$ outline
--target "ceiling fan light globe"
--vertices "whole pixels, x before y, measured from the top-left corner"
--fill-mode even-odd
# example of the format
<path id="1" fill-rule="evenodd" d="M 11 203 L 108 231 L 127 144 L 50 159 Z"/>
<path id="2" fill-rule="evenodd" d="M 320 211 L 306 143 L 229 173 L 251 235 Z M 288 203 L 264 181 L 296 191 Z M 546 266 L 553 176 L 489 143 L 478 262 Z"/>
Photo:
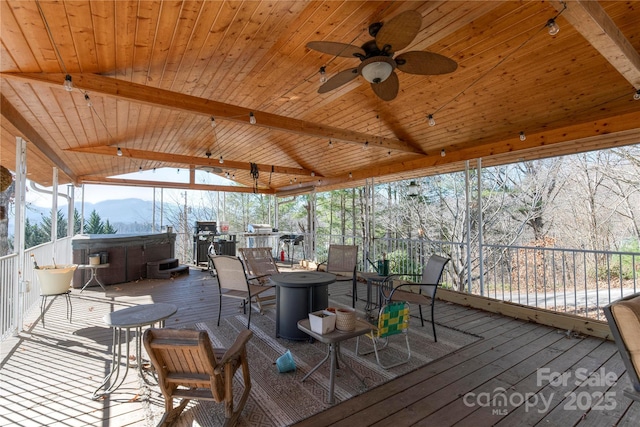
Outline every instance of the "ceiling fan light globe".
<path id="1" fill-rule="evenodd" d="M 375 62 L 372 62 L 364 66 L 361 71 L 361 75 L 370 83 L 375 83 L 375 84 L 383 82 L 390 76 L 393 71 L 393 66 L 389 62 L 383 61 L 379 61 Z"/>

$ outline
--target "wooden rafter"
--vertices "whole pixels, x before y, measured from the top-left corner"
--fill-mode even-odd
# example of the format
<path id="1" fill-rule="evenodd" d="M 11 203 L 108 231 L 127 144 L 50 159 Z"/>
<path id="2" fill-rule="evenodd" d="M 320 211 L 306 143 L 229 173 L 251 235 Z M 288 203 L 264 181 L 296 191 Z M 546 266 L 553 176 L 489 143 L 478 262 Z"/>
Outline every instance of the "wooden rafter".
<path id="1" fill-rule="evenodd" d="M 251 187 L 231 186 L 218 185 L 200 184 L 192 182 L 186 183 L 159 181 L 138 180 L 91 176 L 80 176 L 78 180 L 85 184 L 117 185 L 124 186 L 147 187 L 157 187 L 177 189 L 230 192 L 243 193 L 274 194 L 276 192 L 272 189 L 258 188 L 257 190 Z"/>
<path id="2" fill-rule="evenodd" d="M 225 160 L 222 165 L 215 159 L 165 153 L 133 149 L 121 147 L 122 157 L 126 157 L 136 159 L 163 162 L 173 164 L 192 165 L 199 166 L 218 167 L 226 169 L 251 170 L 251 163 Z M 257 164 L 258 171 L 268 173 L 272 172 L 281 174 L 294 175 L 311 176 L 312 171 L 301 168 L 288 167 L 271 165 Z M 73 148 L 65 151 L 69 151 L 110 156 L 117 156 L 117 149 L 110 146 L 98 146 L 96 147 L 85 147 Z"/>
<path id="3" fill-rule="evenodd" d="M 120 99 L 208 116 L 213 116 L 218 120 L 227 120 L 239 123 L 249 123 L 249 114 L 253 113 L 257 120 L 255 126 L 259 126 L 304 135 L 336 140 L 359 145 L 367 144 L 368 146 L 413 153 L 422 153 L 418 149 L 401 140 L 381 137 L 300 120 L 197 97 L 98 75 L 86 73 L 82 74 L 71 74 L 74 86 L 93 93 L 98 93 Z M 0 73 L 3 78 L 14 79 L 30 82 L 58 86 L 64 81 L 66 75 L 60 74 L 34 73 Z"/>
<path id="4" fill-rule="evenodd" d="M 1 106 L 1 114 L 19 130 L 25 137 L 28 140 L 44 154 L 55 166 L 72 180 L 76 180 L 76 176 L 71 169 L 49 146 L 41 136 L 24 118 L 5 97 L 6 96 L 0 94 Z"/>
<path id="5" fill-rule="evenodd" d="M 628 81 L 637 89 L 640 89 L 640 55 L 622 33 L 597 1 L 587 0 L 566 1 L 566 10 L 562 11 L 562 15 L 597 51 Z M 565 4 L 561 2 L 554 2 L 554 6 L 559 10 L 563 10 Z"/>

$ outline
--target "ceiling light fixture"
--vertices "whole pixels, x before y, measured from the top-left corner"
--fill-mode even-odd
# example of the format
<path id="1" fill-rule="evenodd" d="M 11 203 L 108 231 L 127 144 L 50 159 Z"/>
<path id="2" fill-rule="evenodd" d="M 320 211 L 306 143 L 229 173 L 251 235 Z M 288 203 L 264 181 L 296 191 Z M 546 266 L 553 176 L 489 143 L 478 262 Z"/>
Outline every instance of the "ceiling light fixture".
<path id="1" fill-rule="evenodd" d="M 143 170 L 141 166 L 139 166 L 139 171 L 141 174 Z"/>
<path id="2" fill-rule="evenodd" d="M 250 124 L 255 125 L 256 123 L 256 119 L 253 112 L 250 112 L 249 115 L 249 120 Z"/>
<path id="3" fill-rule="evenodd" d="M 209 151 L 208 150 L 205 154 L 206 157 L 209 158 L 211 157 L 212 153 Z"/>
<path id="4" fill-rule="evenodd" d="M 417 196 L 419 192 L 419 188 L 418 184 L 414 181 L 411 181 L 408 187 L 407 194 L 410 197 L 415 197 Z"/>
<path id="5" fill-rule="evenodd" d="M 120 147 L 118 147 L 117 150 L 117 155 L 118 157 L 122 157 L 123 155 L 123 153 Z"/>
<path id="6" fill-rule="evenodd" d="M 434 126 L 436 125 L 436 122 L 432 114 L 429 114 L 427 117 L 429 126 L 433 127 Z"/>
<path id="7" fill-rule="evenodd" d="M 92 107 L 92 103 L 90 98 L 87 92 L 86 94 L 85 92 L 84 97 L 84 98 L 86 102 L 88 107 Z"/>
<path id="8" fill-rule="evenodd" d="M 441 157 L 445 157 L 446 156 L 446 152 L 444 148 L 443 148 L 440 153 Z"/>
<path id="9" fill-rule="evenodd" d="M 376 84 L 384 82 L 391 74 L 395 66 L 395 63 L 392 58 L 384 56 L 378 56 L 367 59 L 359 65 L 360 73 L 369 83 Z"/>
<path id="10" fill-rule="evenodd" d="M 214 128 L 216 127 L 216 124 L 215 119 L 212 115 L 210 120 L 211 120 L 210 124 L 211 122 L 211 127 Z"/>
<path id="11" fill-rule="evenodd" d="M 553 36 L 557 34 L 560 30 L 560 29 L 554 18 L 547 20 L 546 28 L 547 26 L 549 35 Z"/>
<path id="12" fill-rule="evenodd" d="M 326 70 L 325 66 L 321 66 L 319 72 L 319 79 L 320 83 L 325 83 L 327 80 L 326 74 Z"/>
<path id="13" fill-rule="evenodd" d="M 633 99 L 636 100 L 640 100 L 640 88 L 639 91 L 638 89 L 634 95 L 633 94 Z"/>
<path id="14" fill-rule="evenodd" d="M 524 132 L 525 131 L 521 131 L 519 135 L 519 137 L 520 141 L 524 141 L 526 140 L 526 136 Z"/>
<path id="15" fill-rule="evenodd" d="M 71 75 L 67 74 L 66 74 L 64 83 L 63 84 L 64 89 L 67 91 L 71 92 L 73 89 L 73 84 Z"/>
<path id="16" fill-rule="evenodd" d="M 224 160 L 222 155 L 220 155 L 219 159 L 219 163 L 222 164 L 224 163 Z"/>

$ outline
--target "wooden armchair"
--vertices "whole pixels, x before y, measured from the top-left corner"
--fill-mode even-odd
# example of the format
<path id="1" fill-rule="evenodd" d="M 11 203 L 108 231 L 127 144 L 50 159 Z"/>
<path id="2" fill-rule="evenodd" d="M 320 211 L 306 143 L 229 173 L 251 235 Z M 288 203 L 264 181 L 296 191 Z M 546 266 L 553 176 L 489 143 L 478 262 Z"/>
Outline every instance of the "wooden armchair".
<path id="1" fill-rule="evenodd" d="M 335 274 L 337 282 L 348 281 L 352 281 L 352 307 L 355 308 L 355 302 L 357 299 L 357 275 L 356 271 L 357 265 L 358 245 L 329 245 L 328 258 L 326 262 L 319 264 L 317 270 L 320 270 L 322 265 L 326 265 L 326 271 Z"/>
<path id="2" fill-rule="evenodd" d="M 217 349 L 213 348 L 207 332 L 203 331 L 183 329 L 152 329 L 145 330 L 143 341 L 148 354 L 158 376 L 158 382 L 165 401 L 165 412 L 158 426 L 169 426 L 176 420 L 191 399 L 225 402 L 225 426 L 234 426 L 247 401 L 251 386 L 246 350 L 246 344 L 253 334 L 250 330 L 243 330 L 229 349 Z M 234 373 L 242 366 L 244 391 L 234 410 L 233 387 Z M 183 399 L 178 406 L 173 408 L 173 398 Z"/>
<path id="3" fill-rule="evenodd" d="M 627 375 L 631 383 L 632 389 L 623 391 L 627 397 L 640 402 L 640 293 L 636 293 L 623 298 L 604 307 L 604 312 L 620 355 L 626 369 Z"/>

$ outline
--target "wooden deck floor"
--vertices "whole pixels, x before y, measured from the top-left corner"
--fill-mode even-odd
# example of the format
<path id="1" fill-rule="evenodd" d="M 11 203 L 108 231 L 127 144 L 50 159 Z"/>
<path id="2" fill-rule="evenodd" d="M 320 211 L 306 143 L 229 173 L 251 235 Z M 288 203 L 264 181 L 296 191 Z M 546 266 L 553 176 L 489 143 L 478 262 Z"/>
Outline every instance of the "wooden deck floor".
<path id="1" fill-rule="evenodd" d="M 437 321 L 479 335 L 484 339 L 459 350 L 412 373 L 378 387 L 297 424 L 301 426 L 421 425 L 426 426 L 471 425 L 620 426 L 640 426 L 640 405 L 623 396 L 623 390 L 629 386 L 621 360 L 613 343 L 598 338 L 567 336 L 563 331 L 439 301 L 436 308 Z M 0 365 L 0 425 L 41 426 L 147 426 L 144 401 L 150 397 L 138 395 L 140 383 L 133 370 L 119 391 L 103 399 L 91 400 L 92 394 L 111 365 L 111 330 L 101 321 L 104 314 L 137 304 L 167 301 L 178 306 L 178 312 L 167 321 L 167 326 L 190 326 L 199 321 L 215 319 L 218 301 L 215 283 L 206 271 L 192 270 L 190 275 L 171 280 L 149 280 L 110 286 L 103 292 L 98 288 L 88 288 L 85 292 L 73 291 L 73 322 L 65 320 L 65 303 L 59 298 L 48 304 L 44 329 L 37 312 L 28 317 L 24 332 L 2 343 L 2 361 Z M 565 373 L 567 380 L 551 384 L 548 377 L 540 378 L 538 373 Z M 594 371 L 608 375 L 582 382 L 578 381 L 584 373 Z M 223 304 L 223 316 L 238 311 L 236 303 Z M 619 380 L 613 385 L 606 379 L 613 376 Z"/>

